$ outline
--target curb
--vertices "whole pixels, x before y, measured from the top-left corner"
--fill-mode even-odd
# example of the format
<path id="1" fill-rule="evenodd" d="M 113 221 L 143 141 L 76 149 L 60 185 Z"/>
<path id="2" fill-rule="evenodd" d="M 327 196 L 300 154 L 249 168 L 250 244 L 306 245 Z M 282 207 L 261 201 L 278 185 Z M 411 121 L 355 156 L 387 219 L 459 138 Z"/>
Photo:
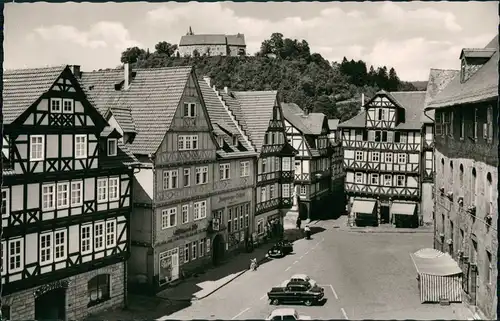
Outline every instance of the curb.
<path id="1" fill-rule="evenodd" d="M 379 233 L 379 234 L 383 233 L 404 234 L 426 233 L 433 233 L 433 231 L 431 230 L 380 230 L 364 230 L 360 229 L 344 228 L 345 229 L 340 229 L 342 230 L 355 233 Z"/>
<path id="2" fill-rule="evenodd" d="M 195 297 L 190 300 L 191 301 L 198 301 L 203 299 L 209 296 L 236 279 L 247 272 L 251 270 L 248 268 L 239 273 L 235 276 L 222 284 L 207 294 L 201 297 Z M 260 264 L 260 263 L 266 259 L 267 259 L 267 257 L 261 258 L 263 259 L 258 260 L 259 266 Z"/>

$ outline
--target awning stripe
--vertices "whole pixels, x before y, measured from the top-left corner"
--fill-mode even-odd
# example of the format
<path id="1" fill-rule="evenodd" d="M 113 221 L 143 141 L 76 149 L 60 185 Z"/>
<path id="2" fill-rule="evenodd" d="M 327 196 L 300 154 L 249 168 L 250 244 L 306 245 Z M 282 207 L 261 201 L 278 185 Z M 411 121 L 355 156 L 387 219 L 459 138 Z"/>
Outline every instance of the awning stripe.
<path id="1" fill-rule="evenodd" d="M 416 205 L 415 203 L 408 203 L 394 202 L 391 207 L 391 213 L 394 215 L 414 215 L 415 211 Z"/>
<path id="2" fill-rule="evenodd" d="M 372 214 L 374 210 L 375 205 L 375 201 L 367 200 L 357 200 L 355 199 L 353 203 L 352 211 L 353 213 L 357 213 Z"/>
<path id="3" fill-rule="evenodd" d="M 447 299 L 451 302 L 462 302 L 462 297 L 461 299 L 462 294 L 461 285 L 462 279 L 461 275 L 444 276 L 440 276 L 424 274 L 420 274 L 420 280 L 419 285 L 421 301 L 422 303 L 427 302 L 439 302 L 441 298 Z"/>

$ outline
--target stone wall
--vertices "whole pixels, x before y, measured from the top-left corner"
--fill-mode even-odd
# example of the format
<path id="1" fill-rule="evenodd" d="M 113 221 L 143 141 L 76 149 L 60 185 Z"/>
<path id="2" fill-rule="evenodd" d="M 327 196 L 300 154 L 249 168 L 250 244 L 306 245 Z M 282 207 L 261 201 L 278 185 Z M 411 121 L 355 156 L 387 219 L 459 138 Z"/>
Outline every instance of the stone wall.
<path id="1" fill-rule="evenodd" d="M 87 272 L 64 279 L 70 281 L 66 294 L 66 316 L 67 320 L 82 320 L 89 314 L 101 311 L 106 309 L 120 307 L 124 305 L 124 261 L 116 264 Z M 10 295 L 2 297 L 2 306 L 10 306 L 10 318 L 13 320 L 31 320 L 35 319 L 35 300 L 34 293 L 39 287 L 35 287 L 14 293 Z M 91 307 L 87 307 L 89 300 L 87 289 L 87 285 L 88 281 L 98 274 L 110 274 L 110 299 L 100 304 Z"/>
<path id="2" fill-rule="evenodd" d="M 227 56 L 227 50 L 228 50 L 226 45 L 192 45 L 190 46 L 180 46 L 178 50 L 181 57 L 190 56 L 194 55 L 193 54 L 194 50 L 197 50 L 201 57 L 205 54 L 208 56 Z"/>

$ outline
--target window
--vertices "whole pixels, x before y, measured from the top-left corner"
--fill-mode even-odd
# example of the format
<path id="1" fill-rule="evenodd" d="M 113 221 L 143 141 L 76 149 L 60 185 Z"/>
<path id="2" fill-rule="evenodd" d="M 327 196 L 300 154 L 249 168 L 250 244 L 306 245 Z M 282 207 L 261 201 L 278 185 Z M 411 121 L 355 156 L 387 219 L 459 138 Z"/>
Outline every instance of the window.
<path id="1" fill-rule="evenodd" d="M 459 171 L 460 171 L 459 174 L 460 187 L 463 188 L 463 186 L 464 180 L 463 182 L 464 176 L 464 169 L 463 164 L 460 164 Z"/>
<path id="2" fill-rule="evenodd" d="M 117 139 L 115 138 L 111 138 L 107 140 L 107 155 L 110 156 L 116 156 L 117 154 Z"/>
<path id="3" fill-rule="evenodd" d="M 81 254 L 87 254 L 92 252 L 92 225 L 83 225 L 85 226 L 81 226 L 81 239 L 80 250 Z"/>
<path id="4" fill-rule="evenodd" d="M 184 168 L 183 171 L 183 187 L 187 187 L 190 186 L 190 172 L 191 174 L 190 168 Z"/>
<path id="5" fill-rule="evenodd" d="M 379 174 L 377 174 L 373 173 L 372 175 L 371 173 L 371 184 L 374 185 L 378 185 L 379 183 Z"/>
<path id="6" fill-rule="evenodd" d="M 57 186 L 57 208 L 67 208 L 69 205 L 69 183 L 58 183 Z"/>
<path id="7" fill-rule="evenodd" d="M 59 261 L 65 260 L 67 256 L 67 248 L 66 244 L 67 240 L 67 235 L 66 230 L 60 230 L 54 232 L 54 261 L 58 262 Z"/>
<path id="8" fill-rule="evenodd" d="M 198 243 L 197 241 L 193 241 L 192 243 L 191 258 L 193 260 L 195 260 L 197 257 L 197 253 Z"/>
<path id="9" fill-rule="evenodd" d="M 120 196 L 119 191 L 119 178 L 117 177 L 113 178 L 110 178 L 109 181 L 109 201 L 114 201 L 119 200 Z"/>
<path id="10" fill-rule="evenodd" d="M 12 273 L 18 272 L 22 270 L 23 268 L 23 256 L 22 252 L 23 246 L 23 240 L 21 237 L 20 239 L 10 240 L 9 243 L 9 250 L 8 254 L 9 260 L 9 272 Z"/>
<path id="11" fill-rule="evenodd" d="M 72 113 L 73 111 L 74 102 L 73 99 L 63 99 L 63 113 Z"/>
<path id="12" fill-rule="evenodd" d="M 355 183 L 359 183 L 357 184 L 363 183 L 363 173 L 358 173 L 360 172 L 356 173 L 355 174 Z"/>
<path id="13" fill-rule="evenodd" d="M 249 175 L 249 162 L 247 161 L 243 162 L 240 162 L 240 177 L 248 177 Z"/>
<path id="14" fill-rule="evenodd" d="M 109 220 L 111 221 L 106 221 L 106 248 L 112 248 L 116 246 L 116 221 L 114 220 Z"/>
<path id="15" fill-rule="evenodd" d="M 386 110 L 384 109 L 378 109 L 378 120 L 385 120 L 386 118 Z"/>
<path id="16" fill-rule="evenodd" d="M 228 231 L 230 234 L 233 230 L 232 229 L 232 216 L 233 210 L 234 209 L 230 208 L 228 210 L 228 222 L 227 220 L 228 227 Z"/>
<path id="17" fill-rule="evenodd" d="M 199 241 L 199 257 L 203 257 L 204 256 L 205 248 L 205 244 L 206 240 L 207 239 L 203 238 Z"/>
<path id="18" fill-rule="evenodd" d="M 261 168 L 261 173 L 266 173 L 267 169 L 267 161 L 266 159 L 262 159 Z"/>
<path id="19" fill-rule="evenodd" d="M 477 185 L 477 177 L 475 168 L 472 169 L 471 186 L 471 204 L 472 206 L 476 206 Z"/>
<path id="20" fill-rule="evenodd" d="M 397 182 L 397 186 L 399 187 L 403 187 L 407 184 L 405 184 L 406 179 L 405 175 L 398 175 L 396 176 Z"/>
<path id="21" fill-rule="evenodd" d="M 451 121 L 451 112 L 444 112 L 443 115 L 443 127 L 444 135 L 451 135 L 450 125 Z"/>
<path id="22" fill-rule="evenodd" d="M 485 138 L 491 141 L 493 138 L 493 108 L 492 106 L 488 106 L 487 109 L 487 120 L 485 125 L 485 129 L 483 133 L 484 137 Z"/>
<path id="23" fill-rule="evenodd" d="M 103 203 L 101 202 L 106 202 L 108 199 L 108 179 L 98 179 L 98 190 L 97 188 L 98 196 L 98 202 Z"/>
<path id="24" fill-rule="evenodd" d="M 42 195 L 43 199 L 42 204 L 42 209 L 48 211 L 46 210 L 51 210 L 55 209 L 55 185 L 53 184 L 49 184 L 47 185 L 43 185 L 42 188 Z"/>
<path id="25" fill-rule="evenodd" d="M 243 205 L 241 205 L 240 208 L 240 221 L 239 226 L 240 224 L 240 229 L 243 229 L 244 227 L 244 220 Z"/>
<path id="26" fill-rule="evenodd" d="M 40 255 L 39 259 L 41 264 L 47 263 L 51 263 L 53 259 L 53 255 L 52 250 L 53 246 L 52 241 L 52 232 L 48 233 L 42 234 L 40 236 Z"/>
<path id="27" fill-rule="evenodd" d="M 86 158 L 87 156 L 87 136 L 85 135 L 75 135 L 75 158 Z"/>
<path id="28" fill-rule="evenodd" d="M 382 142 L 387 142 L 387 131 L 382 131 Z"/>
<path id="29" fill-rule="evenodd" d="M 267 200 L 266 193 L 267 195 L 266 187 L 261 187 L 261 202 L 263 202 Z"/>
<path id="30" fill-rule="evenodd" d="M 435 115 L 435 134 L 438 135 L 442 135 L 443 133 L 442 127 L 443 117 L 441 112 L 436 112 Z"/>
<path id="31" fill-rule="evenodd" d="M 476 139 L 478 138 L 478 112 L 477 108 L 474 108 L 473 119 L 473 128 L 472 126 L 473 134 L 473 138 Z"/>
<path id="32" fill-rule="evenodd" d="M 302 195 L 306 195 L 307 193 L 307 187 L 305 185 L 301 185 L 300 188 L 300 194 Z"/>
<path id="33" fill-rule="evenodd" d="M 263 235 L 264 233 L 264 221 L 265 220 L 261 219 L 259 221 L 258 219 L 257 226 L 257 234 L 259 235 Z"/>
<path id="34" fill-rule="evenodd" d="M 185 224 L 189 222 L 189 205 L 182 205 L 181 209 L 182 223 L 183 224 Z"/>
<path id="35" fill-rule="evenodd" d="M 1 211 L 2 217 L 8 217 L 10 214 L 10 208 L 9 203 L 10 205 L 9 193 L 9 189 L 2 189 L 1 191 L 2 195 L 1 206 Z"/>
<path id="36" fill-rule="evenodd" d="M 83 202 L 82 186 L 82 182 L 80 181 L 76 182 L 72 182 L 71 185 L 71 205 L 74 206 L 81 206 Z"/>
<path id="37" fill-rule="evenodd" d="M 486 274 L 487 283 L 488 285 L 492 285 L 493 284 L 494 276 L 494 268 L 492 260 L 492 255 L 491 253 L 487 251 L 486 253 L 487 255 L 487 260 L 488 266 L 487 268 L 488 270 Z"/>
<path id="38" fill-rule="evenodd" d="M 3 240 L 0 244 L 0 249 L 1 267 L 1 274 L 2 276 L 6 274 L 7 272 L 7 255 L 6 242 L 4 241 Z"/>
<path id="39" fill-rule="evenodd" d="M 176 226 L 176 222 L 177 208 L 170 208 L 168 209 L 162 210 L 162 229 L 164 229 Z"/>
<path id="40" fill-rule="evenodd" d="M 182 135 L 178 136 L 178 149 L 182 151 L 183 150 L 197 150 L 198 148 L 198 135 Z"/>
<path id="41" fill-rule="evenodd" d="M 398 163 L 401 164 L 406 164 L 407 160 L 407 154 L 402 153 L 398 153 Z"/>
<path id="42" fill-rule="evenodd" d="M 163 173 L 163 189 L 165 190 L 176 189 L 178 186 L 178 171 L 177 169 L 175 170 L 164 170 Z"/>
<path id="43" fill-rule="evenodd" d="M 289 198 L 290 196 L 290 185 L 288 184 L 282 184 L 282 197 L 285 198 Z"/>
<path id="44" fill-rule="evenodd" d="M 372 159 L 370 159 L 374 162 L 378 162 L 380 160 L 380 156 L 379 152 L 372 152 L 371 154 L 372 158 L 371 156 Z"/>
<path id="45" fill-rule="evenodd" d="M 245 205 L 245 228 L 248 228 L 249 226 L 249 220 L 250 208 L 250 204 L 248 203 L 246 204 Z"/>
<path id="46" fill-rule="evenodd" d="M 460 127 L 459 132 L 461 140 L 462 139 L 464 138 L 465 130 L 465 120 L 463 108 L 460 112 L 459 117 L 460 123 Z"/>
<path id="47" fill-rule="evenodd" d="M 95 223 L 94 230 L 94 250 L 97 251 L 103 250 L 105 248 L 104 239 L 104 222 L 98 222 L 100 223 Z"/>
<path id="48" fill-rule="evenodd" d="M 391 163 L 392 165 L 393 159 L 393 154 L 390 152 L 386 152 L 385 155 L 385 163 Z"/>
<path id="49" fill-rule="evenodd" d="M 230 178 L 230 164 L 228 163 L 226 164 L 220 164 L 219 167 L 219 174 L 220 180 L 226 180 Z"/>
<path id="50" fill-rule="evenodd" d="M 198 167 L 195 169 L 196 175 L 196 183 L 197 185 L 206 184 L 208 180 L 208 167 Z"/>
<path id="51" fill-rule="evenodd" d="M 53 113 L 59 113 L 61 112 L 61 108 L 62 100 L 59 98 L 51 98 L 50 101 L 50 111 Z"/>
<path id="52" fill-rule="evenodd" d="M 188 242 L 186 245 L 185 243 L 184 256 L 184 262 L 189 262 L 190 258 L 190 245 Z"/>
<path id="53" fill-rule="evenodd" d="M 287 157 L 283 157 L 285 158 L 282 158 L 282 170 L 285 171 L 291 171 L 291 158 Z"/>
<path id="54" fill-rule="evenodd" d="M 362 161 L 363 159 L 363 152 L 361 151 L 356 151 L 355 158 L 356 161 Z"/>
<path id="55" fill-rule="evenodd" d="M 493 201 L 494 189 L 492 183 L 492 178 L 491 173 L 487 173 L 487 177 L 486 178 L 487 182 L 485 194 L 486 198 L 486 203 L 487 201 L 486 208 L 486 214 L 493 214 Z"/>
<path id="56" fill-rule="evenodd" d="M 92 278 L 88 283 L 89 306 L 95 305 L 110 299 L 110 278 L 109 274 L 101 274 Z"/>
<path id="57" fill-rule="evenodd" d="M 391 186 L 392 184 L 392 179 L 391 175 L 385 174 L 384 177 L 384 186 Z"/>
<path id="58" fill-rule="evenodd" d="M 381 131 L 375 131 L 375 142 L 380 142 L 381 140 Z"/>
<path id="59" fill-rule="evenodd" d="M 196 220 L 206 218 L 206 212 L 207 210 L 206 201 L 200 201 L 202 202 L 198 202 L 194 203 L 194 209 L 193 220 Z"/>
<path id="60" fill-rule="evenodd" d="M 183 114 L 184 117 L 195 117 L 196 115 L 196 103 L 184 103 L 184 107 Z"/>
<path id="61" fill-rule="evenodd" d="M 206 243 L 206 253 L 209 253 L 211 249 L 211 242 L 210 238 L 207 238 Z"/>
<path id="62" fill-rule="evenodd" d="M 44 159 L 44 136 L 40 135 L 34 135 L 30 137 L 30 161 L 40 161 Z"/>

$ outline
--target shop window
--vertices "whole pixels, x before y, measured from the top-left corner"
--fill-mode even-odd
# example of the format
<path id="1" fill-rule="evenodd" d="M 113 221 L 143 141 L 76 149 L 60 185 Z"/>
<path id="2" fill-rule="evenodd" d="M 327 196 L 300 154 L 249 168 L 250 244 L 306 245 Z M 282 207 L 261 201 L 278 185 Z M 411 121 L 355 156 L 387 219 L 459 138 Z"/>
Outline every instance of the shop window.
<path id="1" fill-rule="evenodd" d="M 102 274 L 94 277 L 88 283 L 89 307 L 99 304 L 110 299 L 110 274 Z"/>

